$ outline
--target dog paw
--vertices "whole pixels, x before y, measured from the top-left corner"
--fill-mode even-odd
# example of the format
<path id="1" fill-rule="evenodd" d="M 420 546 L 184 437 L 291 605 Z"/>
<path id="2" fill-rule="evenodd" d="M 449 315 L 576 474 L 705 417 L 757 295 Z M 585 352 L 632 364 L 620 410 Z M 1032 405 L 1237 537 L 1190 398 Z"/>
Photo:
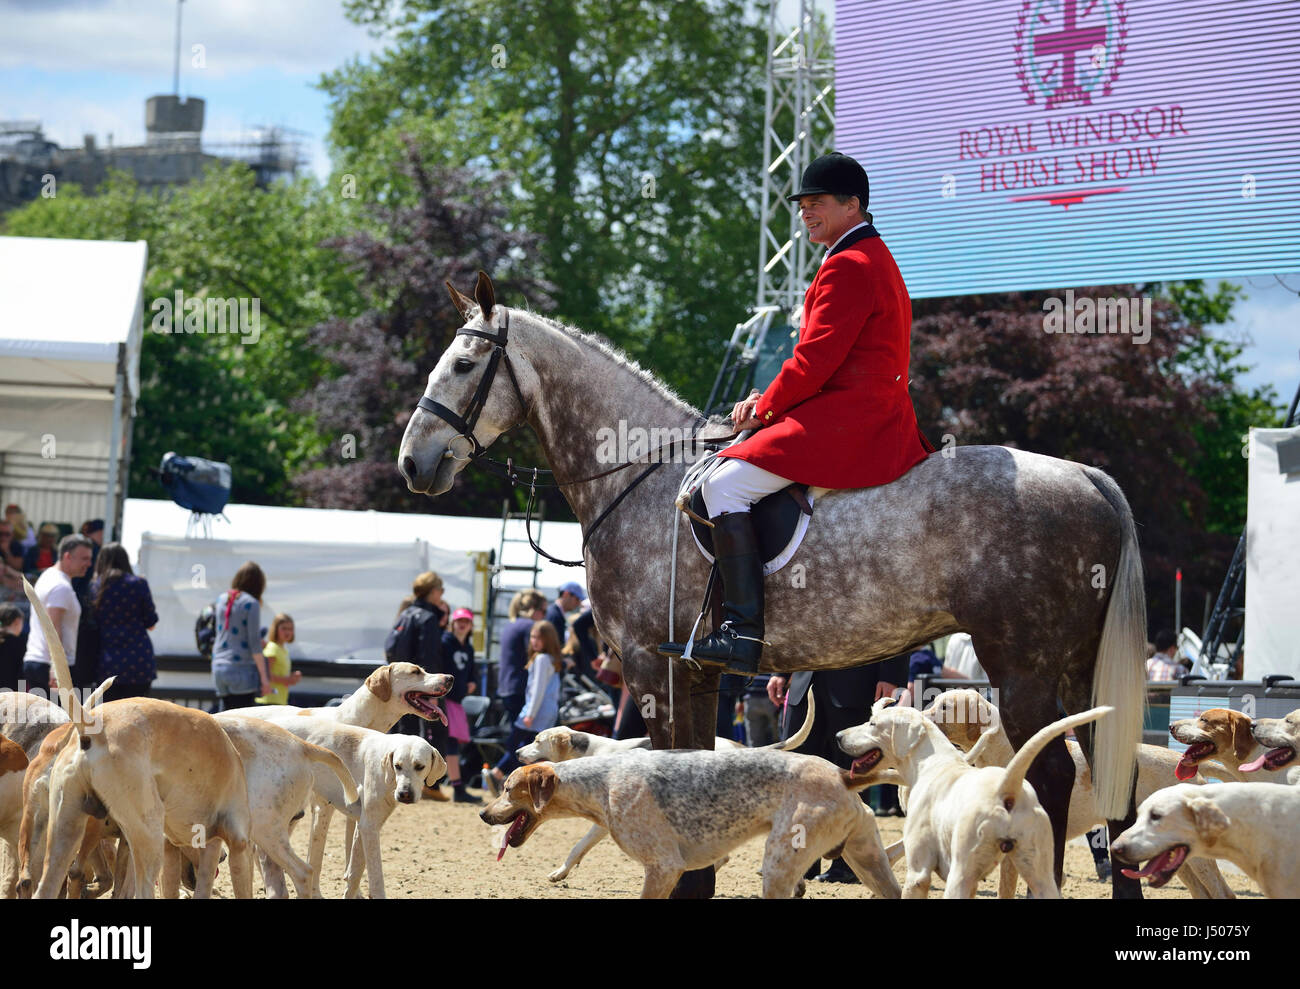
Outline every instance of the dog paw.
<path id="1" fill-rule="evenodd" d="M 569 870 L 564 867 L 560 867 L 548 874 L 547 878 L 551 882 L 559 882 L 567 877 Z"/>

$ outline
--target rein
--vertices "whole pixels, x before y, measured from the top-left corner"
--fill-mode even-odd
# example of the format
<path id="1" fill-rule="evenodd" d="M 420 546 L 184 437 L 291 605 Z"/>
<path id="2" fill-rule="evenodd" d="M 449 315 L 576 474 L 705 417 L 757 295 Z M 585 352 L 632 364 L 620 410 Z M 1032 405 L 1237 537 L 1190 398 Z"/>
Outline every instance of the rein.
<path id="1" fill-rule="evenodd" d="M 494 345 L 483 374 L 463 416 L 422 394 L 416 406 L 447 422 L 460 432 L 449 441 L 446 455 L 456 460 L 470 460 L 509 481 L 513 488 L 526 482 L 510 458 L 504 463 L 490 458 L 473 433 L 486 402 L 497 370 L 503 360 L 526 422 L 531 410 L 523 395 L 506 348 L 508 341 L 509 309 L 497 307 L 504 316 L 495 333 L 462 327 L 455 336 L 476 336 L 490 341 Z M 562 488 L 591 482 L 637 465 L 643 461 L 629 461 L 589 477 L 557 482 L 553 471 L 539 467 L 522 468 L 522 474 L 532 474 L 527 482 L 529 491 L 525 517 L 526 534 L 531 548 L 552 563 L 563 566 L 585 566 L 585 560 L 568 561 L 554 557 L 539 546 L 531 534 L 531 520 L 538 487 Z M 623 489 L 583 533 L 582 547 L 584 551 L 592 535 L 627 496 L 664 462 L 659 456 L 687 438 L 678 438 L 663 445 L 648 455 L 652 458 L 648 466 Z M 468 444 L 464 455 L 458 456 L 452 449 L 458 439 Z M 689 438 L 693 440 L 706 420 L 701 416 Z M 540 481 L 540 475 L 550 475 L 551 481 Z"/>

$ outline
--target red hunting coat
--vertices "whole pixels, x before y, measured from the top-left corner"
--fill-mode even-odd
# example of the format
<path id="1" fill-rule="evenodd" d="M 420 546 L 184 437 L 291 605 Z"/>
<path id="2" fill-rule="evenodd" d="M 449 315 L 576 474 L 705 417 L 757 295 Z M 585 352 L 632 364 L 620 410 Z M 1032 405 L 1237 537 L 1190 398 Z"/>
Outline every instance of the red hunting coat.
<path id="1" fill-rule="evenodd" d="M 738 458 L 793 481 L 828 488 L 868 487 L 888 483 L 903 475 L 935 449 L 920 432 L 907 386 L 910 351 L 911 303 L 899 269 L 874 228 L 869 225 L 851 232 L 825 259 L 806 294 L 800 338 L 791 355 L 757 403 L 756 416 L 765 426 L 719 454 Z"/>

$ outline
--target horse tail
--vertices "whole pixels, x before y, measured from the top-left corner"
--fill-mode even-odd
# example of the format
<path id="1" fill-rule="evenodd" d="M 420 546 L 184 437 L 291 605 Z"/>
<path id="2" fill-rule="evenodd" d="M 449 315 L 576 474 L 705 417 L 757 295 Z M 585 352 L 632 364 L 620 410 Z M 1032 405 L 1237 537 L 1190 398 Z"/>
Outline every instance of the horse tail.
<path id="1" fill-rule="evenodd" d="M 1113 578 L 1093 675 L 1092 705 L 1114 707 L 1114 715 L 1101 721 L 1094 736 L 1092 761 L 1096 807 L 1109 820 L 1123 819 L 1129 810 L 1146 702 L 1145 644 L 1147 623 L 1143 574 L 1135 526 L 1129 504 L 1113 478 L 1097 468 L 1083 467 L 1085 473 L 1115 511 L 1122 527 L 1122 541 L 1117 571 Z"/>

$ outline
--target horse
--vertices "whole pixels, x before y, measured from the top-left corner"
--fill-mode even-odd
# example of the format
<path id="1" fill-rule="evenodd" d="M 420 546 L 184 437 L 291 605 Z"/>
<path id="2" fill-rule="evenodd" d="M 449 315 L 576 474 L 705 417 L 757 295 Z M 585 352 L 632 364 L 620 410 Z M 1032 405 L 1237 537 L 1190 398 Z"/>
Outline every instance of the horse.
<path id="1" fill-rule="evenodd" d="M 1011 448 L 971 445 L 936 451 L 889 485 L 821 493 L 803 542 L 785 568 L 766 577 L 766 638 L 761 673 L 845 668 L 883 660 L 949 633 L 966 630 L 995 689 L 1005 728 L 1016 747 L 1059 716 L 1107 704 L 1114 714 L 1078 735 L 1092 762 L 1098 805 L 1118 834 L 1134 820 L 1135 760 L 1145 701 L 1145 603 L 1133 514 L 1117 484 L 1100 469 Z M 713 744 L 719 671 L 695 671 L 655 650 L 692 627 L 708 576 L 708 562 L 693 549 L 674 501 L 687 467 L 681 445 L 628 444 L 627 471 L 609 471 L 612 432 L 634 438 L 693 435 L 704 417 L 607 341 L 533 313 L 498 305 L 490 278 L 480 271 L 472 300 L 447 284 L 464 323 L 428 377 L 427 388 L 405 429 L 397 465 L 411 492 L 437 497 L 505 431 L 526 424 L 536 433 L 554 476 L 584 532 L 583 556 L 597 629 L 622 658 L 625 681 L 640 703 L 654 748 L 707 748 Z M 1062 876 L 1066 820 L 1075 769 L 1062 738 L 1045 747 L 1027 775 L 1053 822 L 1057 884 Z M 679 890 L 712 895 L 712 872 L 684 878 Z M 1140 896 L 1140 886 L 1114 870 L 1115 896 Z M 641 466 L 657 456 L 664 462 L 648 474 Z"/>

